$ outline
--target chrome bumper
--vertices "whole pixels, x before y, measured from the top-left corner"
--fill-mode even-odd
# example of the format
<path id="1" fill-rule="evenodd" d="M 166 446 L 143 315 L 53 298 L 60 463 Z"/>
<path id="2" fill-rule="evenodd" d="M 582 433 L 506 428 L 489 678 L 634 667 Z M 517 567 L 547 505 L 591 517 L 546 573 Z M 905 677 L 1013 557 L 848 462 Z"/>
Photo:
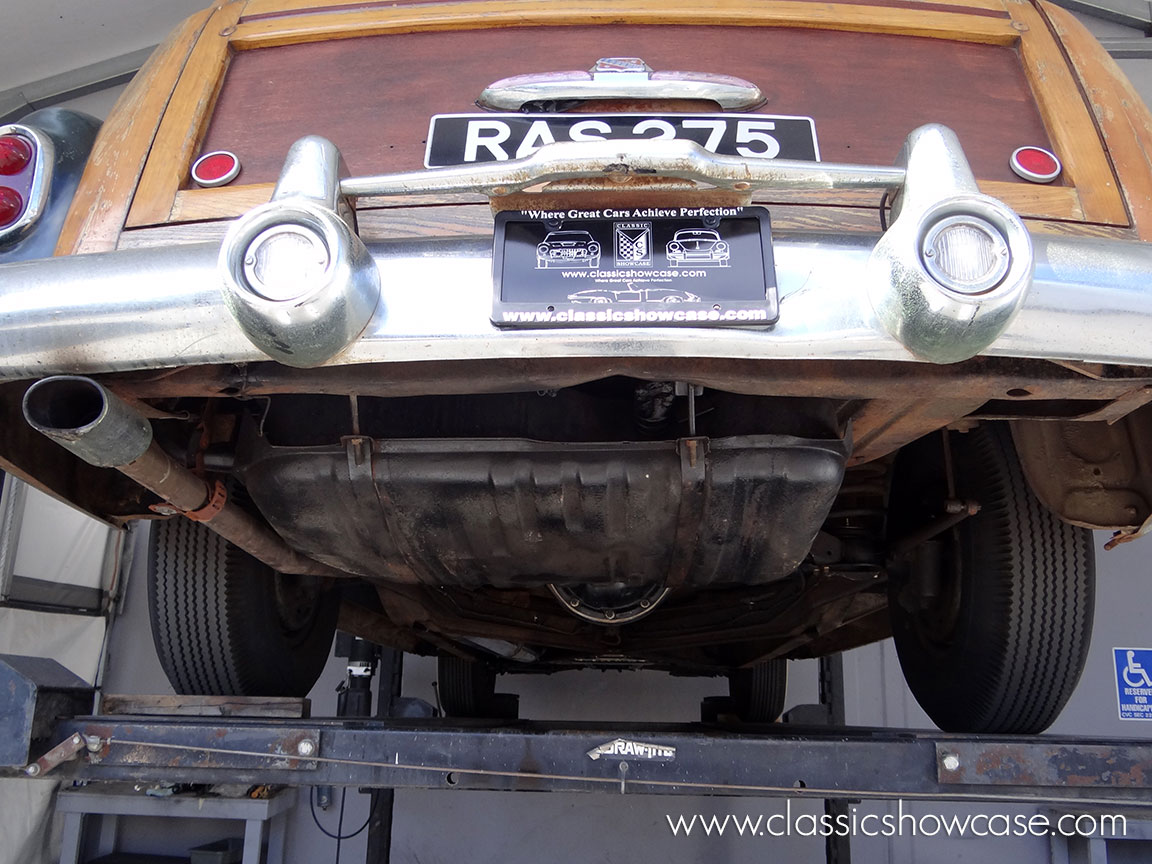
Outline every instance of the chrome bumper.
<path id="1" fill-rule="evenodd" d="M 780 236 L 773 238 L 781 316 L 772 329 L 668 328 L 512 330 L 496 328 L 490 321 L 492 302 L 491 242 L 469 238 L 378 242 L 353 254 L 355 293 L 342 306 L 328 295 L 307 321 L 285 319 L 279 336 L 274 315 L 253 325 L 250 310 L 237 311 L 236 269 L 228 270 L 229 245 L 249 217 L 238 220 L 224 246 L 205 244 L 23 262 L 0 267 L 0 379 L 23 379 L 58 373 L 96 373 L 284 358 L 252 331 L 272 328 L 271 340 L 309 324 L 327 333 L 324 313 L 336 316 L 339 339 L 298 365 L 509 358 L 616 357 L 664 356 L 755 359 L 857 359 L 953 362 L 975 354 L 1152 365 L 1152 245 L 1115 241 L 1022 236 L 1013 241 L 1028 251 L 1027 272 L 1001 296 L 957 304 L 931 293 L 921 274 L 907 272 L 907 251 L 928 212 L 940 213 L 940 200 L 960 201 L 966 206 L 1007 209 L 962 187 L 972 178 L 947 130 L 926 126 L 911 138 L 898 218 L 884 235 Z M 325 193 L 322 181 L 301 205 L 298 182 L 291 207 L 339 210 L 330 169 Z M 933 195 L 913 185 L 917 173 L 932 175 Z M 836 175 L 837 166 L 823 166 L 822 177 Z M 280 184 L 296 169 L 290 163 Z M 361 193 L 374 187 L 362 179 Z"/>

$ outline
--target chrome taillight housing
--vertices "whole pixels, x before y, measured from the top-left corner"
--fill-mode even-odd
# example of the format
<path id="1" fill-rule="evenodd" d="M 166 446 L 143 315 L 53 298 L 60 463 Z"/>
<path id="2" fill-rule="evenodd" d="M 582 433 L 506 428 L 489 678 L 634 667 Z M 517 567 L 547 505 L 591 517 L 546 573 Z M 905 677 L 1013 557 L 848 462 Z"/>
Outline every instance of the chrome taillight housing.
<path id="1" fill-rule="evenodd" d="M 0 243 L 19 237 L 39 219 L 46 207 L 55 155 L 54 146 L 48 137 L 32 127 L 20 124 L 0 125 Z"/>

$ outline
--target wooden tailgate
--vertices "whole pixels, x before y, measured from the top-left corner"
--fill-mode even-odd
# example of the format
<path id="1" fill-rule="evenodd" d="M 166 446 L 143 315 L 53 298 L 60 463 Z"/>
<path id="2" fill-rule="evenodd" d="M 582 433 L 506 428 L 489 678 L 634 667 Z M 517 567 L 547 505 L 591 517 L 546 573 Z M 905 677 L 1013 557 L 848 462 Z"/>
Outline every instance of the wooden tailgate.
<path id="1" fill-rule="evenodd" d="M 266 199 L 291 142 L 310 132 L 329 137 L 340 147 L 353 174 L 419 169 L 431 114 L 477 111 L 474 101 L 485 84 L 509 75 L 586 68 L 601 56 L 641 56 L 653 67 L 737 75 L 760 85 L 768 100 L 759 112 L 813 116 L 824 161 L 891 165 L 908 131 L 925 122 L 943 122 L 956 130 L 985 192 L 999 197 L 1027 218 L 1127 227 L 1129 217 L 1095 120 L 1060 46 L 1036 7 L 1020 0 L 979 0 L 963 6 L 941 2 L 719 2 L 706 9 L 665 0 L 634 0 L 623 6 L 609 0 L 466 0 L 444 3 L 344 3 L 313 0 L 237 0 L 218 9 L 196 43 L 165 111 L 124 224 L 130 228 L 231 217 Z M 1007 165 L 1012 150 L 1028 143 L 1052 148 L 1064 160 L 1065 174 L 1053 185 L 1033 185 L 1014 176 Z M 198 154 L 215 149 L 236 151 L 244 168 L 237 182 L 220 190 L 189 189 L 189 166 Z M 806 204 L 866 204 L 859 194 L 804 195 Z"/>

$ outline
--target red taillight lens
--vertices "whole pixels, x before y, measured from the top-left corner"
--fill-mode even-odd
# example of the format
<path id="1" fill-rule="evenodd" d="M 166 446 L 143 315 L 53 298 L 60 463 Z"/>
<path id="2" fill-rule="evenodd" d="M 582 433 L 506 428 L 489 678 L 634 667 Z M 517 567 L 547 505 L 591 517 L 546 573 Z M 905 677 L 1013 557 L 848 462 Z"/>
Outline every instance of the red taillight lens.
<path id="1" fill-rule="evenodd" d="M 19 217 L 23 209 L 24 203 L 19 193 L 15 190 L 8 187 L 0 186 L 0 229 L 13 224 Z"/>
<path id="2" fill-rule="evenodd" d="M 24 170 L 32 158 L 33 150 L 30 144 L 21 137 L 10 135 L 0 137 L 0 174 L 9 176 L 17 174 Z"/>

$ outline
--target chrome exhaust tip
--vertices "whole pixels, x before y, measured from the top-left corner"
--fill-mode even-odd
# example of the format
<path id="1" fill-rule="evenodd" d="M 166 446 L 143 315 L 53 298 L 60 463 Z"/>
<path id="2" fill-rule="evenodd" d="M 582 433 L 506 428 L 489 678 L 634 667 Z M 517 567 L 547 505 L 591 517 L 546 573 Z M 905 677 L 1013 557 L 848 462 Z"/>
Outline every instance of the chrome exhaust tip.
<path id="1" fill-rule="evenodd" d="M 149 449 L 153 438 L 152 426 L 145 418 L 93 379 L 81 376 L 54 376 L 35 383 L 25 393 L 23 400 L 23 413 L 30 426 L 59 444 L 84 461 L 98 467 L 120 467 L 134 462 Z"/>

